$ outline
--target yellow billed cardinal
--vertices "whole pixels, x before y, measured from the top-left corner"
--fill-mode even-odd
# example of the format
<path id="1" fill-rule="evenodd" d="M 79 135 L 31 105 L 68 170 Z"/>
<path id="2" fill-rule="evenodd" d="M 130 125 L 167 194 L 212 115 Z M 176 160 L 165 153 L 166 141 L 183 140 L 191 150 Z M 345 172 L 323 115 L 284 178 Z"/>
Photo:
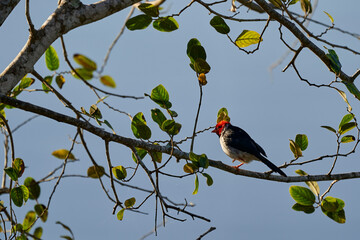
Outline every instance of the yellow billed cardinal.
<path id="1" fill-rule="evenodd" d="M 276 172 L 285 177 L 287 176 L 285 173 L 272 163 L 266 158 L 266 154 L 262 147 L 255 142 L 245 131 L 238 127 L 231 125 L 229 121 L 223 121 L 218 122 L 215 128 L 212 132 L 216 133 L 219 136 L 222 149 L 225 153 L 227 155 L 233 159 L 233 163 L 236 159 L 237 160 L 243 163 L 233 167 L 237 168 L 241 166 L 242 164 L 251 162 L 253 160 L 257 160 L 262 162 L 275 172 Z"/>

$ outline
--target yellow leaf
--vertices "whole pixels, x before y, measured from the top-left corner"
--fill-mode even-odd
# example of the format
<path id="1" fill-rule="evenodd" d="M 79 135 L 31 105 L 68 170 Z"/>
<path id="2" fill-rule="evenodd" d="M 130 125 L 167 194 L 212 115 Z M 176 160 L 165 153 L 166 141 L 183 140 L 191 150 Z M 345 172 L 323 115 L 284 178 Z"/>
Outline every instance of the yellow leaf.
<path id="1" fill-rule="evenodd" d="M 254 31 L 246 30 L 244 30 L 238 37 L 235 42 L 238 47 L 243 48 L 247 47 L 253 44 L 256 44 L 262 41 L 264 39 L 260 38 L 260 34 Z"/>
<path id="2" fill-rule="evenodd" d="M 74 61 L 83 67 L 84 68 L 90 71 L 95 71 L 97 68 L 97 64 L 93 61 L 87 57 L 83 55 L 79 54 L 74 54 L 73 57 Z"/>
<path id="3" fill-rule="evenodd" d="M 65 159 L 68 155 L 68 159 L 75 160 L 75 156 L 71 153 L 69 153 L 69 150 L 63 149 L 58 149 L 60 150 L 56 150 L 53 152 L 52 153 L 53 156 L 60 159 Z"/>
<path id="4" fill-rule="evenodd" d="M 106 76 L 101 76 L 100 80 L 103 85 L 114 88 L 116 87 L 116 83 L 115 82 L 111 76 L 105 75 Z"/>
<path id="5" fill-rule="evenodd" d="M 334 19 L 333 18 L 330 14 L 325 11 L 324 12 L 330 19 L 332 23 L 334 23 Z"/>

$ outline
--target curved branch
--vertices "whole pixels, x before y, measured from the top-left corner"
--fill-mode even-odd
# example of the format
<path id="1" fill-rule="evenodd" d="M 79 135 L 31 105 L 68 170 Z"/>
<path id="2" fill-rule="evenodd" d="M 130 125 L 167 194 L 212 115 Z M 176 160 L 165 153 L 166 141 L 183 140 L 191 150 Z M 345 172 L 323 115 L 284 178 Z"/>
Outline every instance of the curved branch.
<path id="1" fill-rule="evenodd" d="M 134 148 L 135 147 L 144 149 L 151 152 L 160 152 L 168 154 L 171 154 L 178 159 L 189 159 L 189 153 L 174 149 L 170 146 L 165 146 L 157 145 L 142 141 L 125 137 L 107 132 L 106 131 L 87 122 L 62 114 L 53 111 L 48 109 L 25 102 L 5 96 L 5 95 L 0 94 L 0 102 L 17 108 L 44 116 L 48 118 L 74 126 L 85 130 L 107 141 L 117 142 L 130 148 Z M 312 175 L 302 176 L 286 177 L 251 171 L 240 169 L 236 169 L 219 161 L 209 160 L 209 166 L 237 175 L 238 175 L 272 181 L 283 182 L 294 182 L 317 181 L 328 181 L 348 179 L 360 178 L 360 172 L 353 172 L 328 175 Z"/>
<path id="2" fill-rule="evenodd" d="M 311 50 L 328 68 L 331 72 L 330 62 L 325 53 L 325 52 L 318 47 L 307 37 L 305 35 L 301 30 L 297 28 L 295 24 L 280 14 L 270 5 L 264 0 L 253 0 L 264 9 L 271 18 L 282 24 L 297 38 L 298 38 L 302 45 L 302 46 L 307 48 Z M 347 74 L 340 70 L 339 74 L 339 78 L 345 82 L 350 83 L 354 81 L 352 77 L 347 75 Z"/>
<path id="3" fill-rule="evenodd" d="M 21 0 L 12 0 L 8 1 L 0 1 L 0 28 L 4 22 L 10 14 L 12 11 L 17 5 L 20 1 Z"/>
<path id="4" fill-rule="evenodd" d="M 99 20 L 124 9 L 141 0 L 105 0 L 89 5 L 83 5 L 80 1 L 78 6 L 74 6 L 74 1 L 68 0 L 63 0 L 55 11 L 44 23 L 39 30 L 35 30 L 30 36 L 26 44 L 17 56 L 0 75 L 0 93 L 8 93 L 20 80 L 26 74 L 32 71 L 33 67 L 46 50 L 56 39 L 73 29 Z"/>

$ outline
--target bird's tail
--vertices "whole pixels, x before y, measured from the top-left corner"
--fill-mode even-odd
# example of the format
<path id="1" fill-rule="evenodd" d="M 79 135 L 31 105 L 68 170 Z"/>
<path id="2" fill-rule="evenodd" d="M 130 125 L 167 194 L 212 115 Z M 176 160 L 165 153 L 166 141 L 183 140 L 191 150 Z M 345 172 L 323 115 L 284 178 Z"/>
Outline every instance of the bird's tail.
<path id="1" fill-rule="evenodd" d="M 284 172 L 271 162 L 267 159 L 266 158 L 261 156 L 261 159 L 259 159 L 271 169 L 275 172 L 276 172 L 285 177 L 287 177 L 287 176 Z"/>

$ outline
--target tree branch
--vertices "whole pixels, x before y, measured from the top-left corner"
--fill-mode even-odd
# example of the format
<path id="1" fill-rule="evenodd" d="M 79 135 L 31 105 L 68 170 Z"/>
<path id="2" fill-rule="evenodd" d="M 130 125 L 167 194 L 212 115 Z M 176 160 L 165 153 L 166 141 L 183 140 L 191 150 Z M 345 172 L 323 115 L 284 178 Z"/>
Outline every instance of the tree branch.
<path id="1" fill-rule="evenodd" d="M 49 46 L 57 39 L 64 34 L 75 28 L 97 21 L 124 9 L 141 0 L 105 0 L 89 5 L 83 5 L 80 1 L 78 6 L 74 6 L 73 1 L 67 0 L 63 0 L 55 11 L 44 23 L 39 30 L 35 31 L 32 37 L 28 39 L 28 41 L 18 55 L 0 75 L 0 93 L 8 93 L 20 80 L 26 74 L 32 71 L 33 67 Z"/>
<path id="2" fill-rule="evenodd" d="M 5 96 L 5 95 L 0 94 L 0 102 L 23 110 L 38 114 L 57 121 L 83 129 L 107 141 L 117 142 L 130 148 L 136 147 L 144 149 L 151 152 L 160 152 L 168 154 L 171 154 L 178 159 L 189 159 L 189 153 L 174 149 L 170 146 L 165 146 L 157 145 L 138 140 L 125 137 L 107 132 L 106 131 L 87 122 L 65 115 L 53 111 L 48 109 L 25 102 Z M 237 175 L 238 175 L 272 181 L 283 182 L 294 182 L 317 181 L 328 181 L 348 179 L 360 178 L 360 172 L 353 172 L 328 175 L 312 175 L 302 176 L 286 177 L 251 171 L 240 169 L 236 169 L 219 161 L 209 160 L 209 166 Z"/>
<path id="3" fill-rule="evenodd" d="M 270 5 L 264 0 L 253 0 L 262 7 L 272 19 L 273 19 L 284 25 L 296 38 L 298 38 L 302 45 L 302 46 L 310 49 L 328 68 L 331 72 L 330 62 L 325 53 L 325 52 L 318 47 L 308 38 L 307 38 L 301 30 L 297 28 L 295 24 L 280 14 Z M 340 70 L 339 75 L 338 73 L 339 78 L 345 82 L 349 83 L 353 82 L 353 81 L 352 77 L 348 76 L 347 74 Z"/>
<path id="4" fill-rule="evenodd" d="M 21 0 L 12 0 L 8 1 L 0 1 L 0 28 L 4 22 L 10 14 L 12 11 L 17 5 L 20 1 Z"/>

